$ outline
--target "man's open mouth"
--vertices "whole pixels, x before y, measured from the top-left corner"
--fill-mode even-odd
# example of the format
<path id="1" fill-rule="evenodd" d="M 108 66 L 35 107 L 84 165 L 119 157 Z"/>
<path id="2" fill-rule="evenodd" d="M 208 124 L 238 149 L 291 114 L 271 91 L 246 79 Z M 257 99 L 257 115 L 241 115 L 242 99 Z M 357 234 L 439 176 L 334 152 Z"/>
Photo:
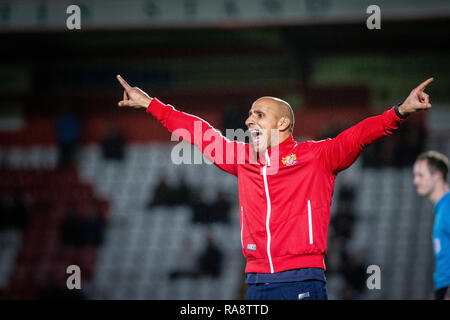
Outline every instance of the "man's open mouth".
<path id="1" fill-rule="evenodd" d="M 263 134 L 262 130 L 260 129 L 252 129 L 251 131 L 250 129 L 251 138 L 253 143 L 259 144 L 261 141 Z"/>

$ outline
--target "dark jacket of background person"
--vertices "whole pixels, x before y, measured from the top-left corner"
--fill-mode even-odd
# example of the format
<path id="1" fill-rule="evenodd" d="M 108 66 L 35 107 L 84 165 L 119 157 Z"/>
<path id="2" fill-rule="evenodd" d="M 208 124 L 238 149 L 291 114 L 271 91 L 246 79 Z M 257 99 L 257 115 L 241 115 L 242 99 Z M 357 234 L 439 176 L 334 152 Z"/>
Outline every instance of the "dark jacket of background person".
<path id="1" fill-rule="evenodd" d="M 58 165 L 61 167 L 72 164 L 77 150 L 80 137 L 80 126 L 78 118 L 75 114 L 67 112 L 62 114 L 57 120 L 56 124 L 59 153 L 58 158 Z"/>
<path id="2" fill-rule="evenodd" d="M 124 159 L 125 155 L 125 140 L 123 136 L 117 127 L 113 125 L 109 125 L 107 129 L 104 137 L 102 141 L 102 155 L 104 159 L 113 160 L 117 160 L 119 161 Z"/>

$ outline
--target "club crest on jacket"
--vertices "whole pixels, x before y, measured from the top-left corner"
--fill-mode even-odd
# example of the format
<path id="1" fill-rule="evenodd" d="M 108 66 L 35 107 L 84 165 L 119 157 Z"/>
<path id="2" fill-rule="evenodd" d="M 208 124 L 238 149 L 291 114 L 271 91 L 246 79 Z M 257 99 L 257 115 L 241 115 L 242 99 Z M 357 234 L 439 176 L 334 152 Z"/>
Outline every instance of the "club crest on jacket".
<path id="1" fill-rule="evenodd" d="M 282 163 L 287 166 L 293 165 L 293 164 L 297 163 L 296 158 L 296 154 L 292 154 L 290 155 L 282 158 Z"/>

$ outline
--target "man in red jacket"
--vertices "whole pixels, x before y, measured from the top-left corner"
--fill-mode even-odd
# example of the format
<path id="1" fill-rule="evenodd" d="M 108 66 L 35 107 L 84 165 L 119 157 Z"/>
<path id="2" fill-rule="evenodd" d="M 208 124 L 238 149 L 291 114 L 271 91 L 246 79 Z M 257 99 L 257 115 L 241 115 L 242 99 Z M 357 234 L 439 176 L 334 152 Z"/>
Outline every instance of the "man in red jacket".
<path id="1" fill-rule="evenodd" d="M 285 101 L 272 97 L 262 97 L 253 103 L 246 122 L 251 139 L 250 144 L 228 140 L 204 120 L 180 111 L 148 95 L 138 88 L 129 86 L 122 77 L 116 77 L 125 89 L 123 99 L 117 105 L 145 109 L 173 134 L 196 145 L 208 159 L 221 169 L 238 177 L 241 238 L 242 251 L 247 260 L 246 269 L 247 299 L 327 299 L 324 257 L 326 253 L 330 210 L 335 178 L 339 172 L 349 167 L 357 158 L 364 147 L 385 136 L 392 134 L 410 114 L 430 108 L 429 97 L 423 90 L 434 78 L 428 79 L 413 90 L 404 102 L 389 109 L 380 115 L 368 118 L 341 133 L 333 139 L 297 143 L 293 138 L 294 117 L 291 107 Z"/>

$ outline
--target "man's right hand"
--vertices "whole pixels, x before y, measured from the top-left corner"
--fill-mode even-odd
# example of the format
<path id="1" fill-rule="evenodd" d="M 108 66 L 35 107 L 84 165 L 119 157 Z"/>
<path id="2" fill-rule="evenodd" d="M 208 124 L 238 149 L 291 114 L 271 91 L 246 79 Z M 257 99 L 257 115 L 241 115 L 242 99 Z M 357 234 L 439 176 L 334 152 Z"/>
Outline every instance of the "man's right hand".
<path id="1" fill-rule="evenodd" d="M 124 99 L 118 102 L 118 106 L 123 107 L 146 108 L 147 108 L 150 103 L 152 99 L 149 95 L 137 87 L 132 87 L 119 75 L 117 75 L 117 79 L 124 88 L 123 98 Z"/>

